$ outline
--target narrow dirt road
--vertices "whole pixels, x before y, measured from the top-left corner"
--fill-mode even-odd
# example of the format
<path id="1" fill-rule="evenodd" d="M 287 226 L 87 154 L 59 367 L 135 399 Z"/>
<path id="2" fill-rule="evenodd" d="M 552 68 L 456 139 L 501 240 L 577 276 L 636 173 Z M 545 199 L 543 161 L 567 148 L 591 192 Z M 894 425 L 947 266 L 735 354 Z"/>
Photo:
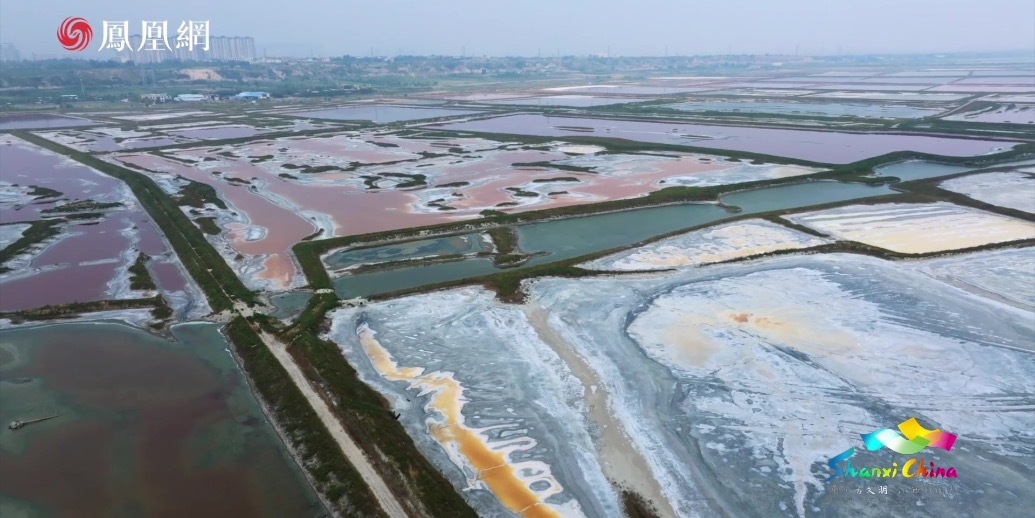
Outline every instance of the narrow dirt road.
<path id="1" fill-rule="evenodd" d="M 263 332 L 261 337 L 269 349 L 283 366 L 338 443 L 349 462 L 357 469 L 372 491 L 386 514 L 392 518 L 407 518 L 403 507 L 390 490 L 381 476 L 375 469 L 362 451 L 351 438 L 325 402 L 314 390 L 283 344 L 273 336 Z"/>

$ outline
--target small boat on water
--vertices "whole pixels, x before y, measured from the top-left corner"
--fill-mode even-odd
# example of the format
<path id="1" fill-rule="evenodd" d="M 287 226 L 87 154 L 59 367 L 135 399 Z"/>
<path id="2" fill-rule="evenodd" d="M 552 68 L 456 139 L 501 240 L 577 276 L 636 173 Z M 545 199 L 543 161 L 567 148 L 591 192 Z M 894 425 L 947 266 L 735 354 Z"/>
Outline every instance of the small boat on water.
<path id="1" fill-rule="evenodd" d="M 20 420 L 12 421 L 7 427 L 12 430 L 17 430 L 23 427 L 28 425 L 33 424 L 55 418 L 61 414 L 55 414 L 53 415 L 24 421 Z"/>

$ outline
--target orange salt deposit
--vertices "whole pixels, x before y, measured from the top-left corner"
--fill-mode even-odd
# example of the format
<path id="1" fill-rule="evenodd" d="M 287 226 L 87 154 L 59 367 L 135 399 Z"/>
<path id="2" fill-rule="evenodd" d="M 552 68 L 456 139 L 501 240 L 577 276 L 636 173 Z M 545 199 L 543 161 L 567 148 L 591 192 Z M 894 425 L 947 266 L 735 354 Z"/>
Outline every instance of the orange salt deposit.
<path id="1" fill-rule="evenodd" d="M 454 446 L 478 473 L 480 478 L 508 509 L 527 517 L 560 517 L 559 513 L 544 503 L 543 499 L 560 491 L 560 485 L 550 477 L 551 487 L 549 494 L 542 496 L 529 488 L 529 483 L 518 476 L 517 469 L 507 460 L 507 452 L 495 451 L 478 432 L 464 425 L 464 418 L 461 412 L 464 403 L 463 386 L 448 373 L 435 372 L 424 374 L 424 368 L 400 368 L 388 352 L 374 336 L 375 332 L 363 324 L 357 332 L 361 344 L 378 372 L 388 380 L 410 382 L 412 387 L 418 387 L 424 392 L 433 394 L 429 405 L 443 416 L 444 423 L 431 423 L 430 434 L 443 446 Z"/>

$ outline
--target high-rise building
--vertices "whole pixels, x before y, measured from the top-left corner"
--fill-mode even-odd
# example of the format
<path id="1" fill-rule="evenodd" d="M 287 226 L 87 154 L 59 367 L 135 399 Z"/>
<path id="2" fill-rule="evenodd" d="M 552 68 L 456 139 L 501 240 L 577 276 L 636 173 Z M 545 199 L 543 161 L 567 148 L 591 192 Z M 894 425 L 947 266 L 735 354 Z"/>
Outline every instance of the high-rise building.
<path id="1" fill-rule="evenodd" d="M 254 39 L 250 37 L 213 37 L 210 41 L 210 48 L 207 59 L 212 60 L 228 60 L 253 61 L 256 57 Z"/>
<path id="2" fill-rule="evenodd" d="M 129 48 L 117 53 L 116 59 L 123 61 L 134 61 L 138 63 L 156 63 L 170 60 L 191 61 L 254 61 L 256 57 L 254 39 L 250 37 L 229 37 L 221 36 L 211 37 L 209 41 L 209 47 L 207 51 L 196 45 L 192 50 L 185 47 L 176 48 L 175 42 L 170 41 L 171 49 L 151 50 L 140 49 L 142 41 L 142 35 L 136 34 L 128 37 Z"/>
<path id="3" fill-rule="evenodd" d="M 21 61 L 21 56 L 17 49 L 13 44 L 9 43 L 0 43 L 0 61 Z"/>

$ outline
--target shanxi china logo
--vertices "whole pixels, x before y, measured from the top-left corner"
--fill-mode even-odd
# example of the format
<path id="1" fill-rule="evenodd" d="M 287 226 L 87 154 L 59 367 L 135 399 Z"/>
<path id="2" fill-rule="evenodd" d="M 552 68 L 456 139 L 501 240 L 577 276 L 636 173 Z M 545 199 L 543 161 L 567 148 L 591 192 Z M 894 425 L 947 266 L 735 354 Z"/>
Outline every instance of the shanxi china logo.
<path id="1" fill-rule="evenodd" d="M 861 435 L 867 451 L 876 451 L 886 448 L 903 455 L 915 455 L 929 448 L 937 448 L 951 452 L 957 439 L 956 435 L 938 430 L 929 430 L 922 426 L 916 418 L 912 418 L 898 425 L 899 432 L 889 429 L 884 429 Z M 849 478 L 898 478 L 900 474 L 904 478 L 959 478 L 955 468 L 937 467 L 934 462 L 927 462 L 923 459 L 913 458 L 903 464 L 900 470 L 898 461 L 890 467 L 864 467 L 857 469 L 850 459 L 856 455 L 857 451 L 854 447 L 830 459 L 827 464 L 836 472 L 828 478 L 827 482 L 840 477 Z"/>
<path id="2" fill-rule="evenodd" d="M 66 49 L 72 51 L 82 51 L 89 45 L 93 37 L 93 30 L 90 24 L 85 19 L 78 17 L 69 17 L 63 21 L 57 32 L 58 39 L 61 45 Z"/>

